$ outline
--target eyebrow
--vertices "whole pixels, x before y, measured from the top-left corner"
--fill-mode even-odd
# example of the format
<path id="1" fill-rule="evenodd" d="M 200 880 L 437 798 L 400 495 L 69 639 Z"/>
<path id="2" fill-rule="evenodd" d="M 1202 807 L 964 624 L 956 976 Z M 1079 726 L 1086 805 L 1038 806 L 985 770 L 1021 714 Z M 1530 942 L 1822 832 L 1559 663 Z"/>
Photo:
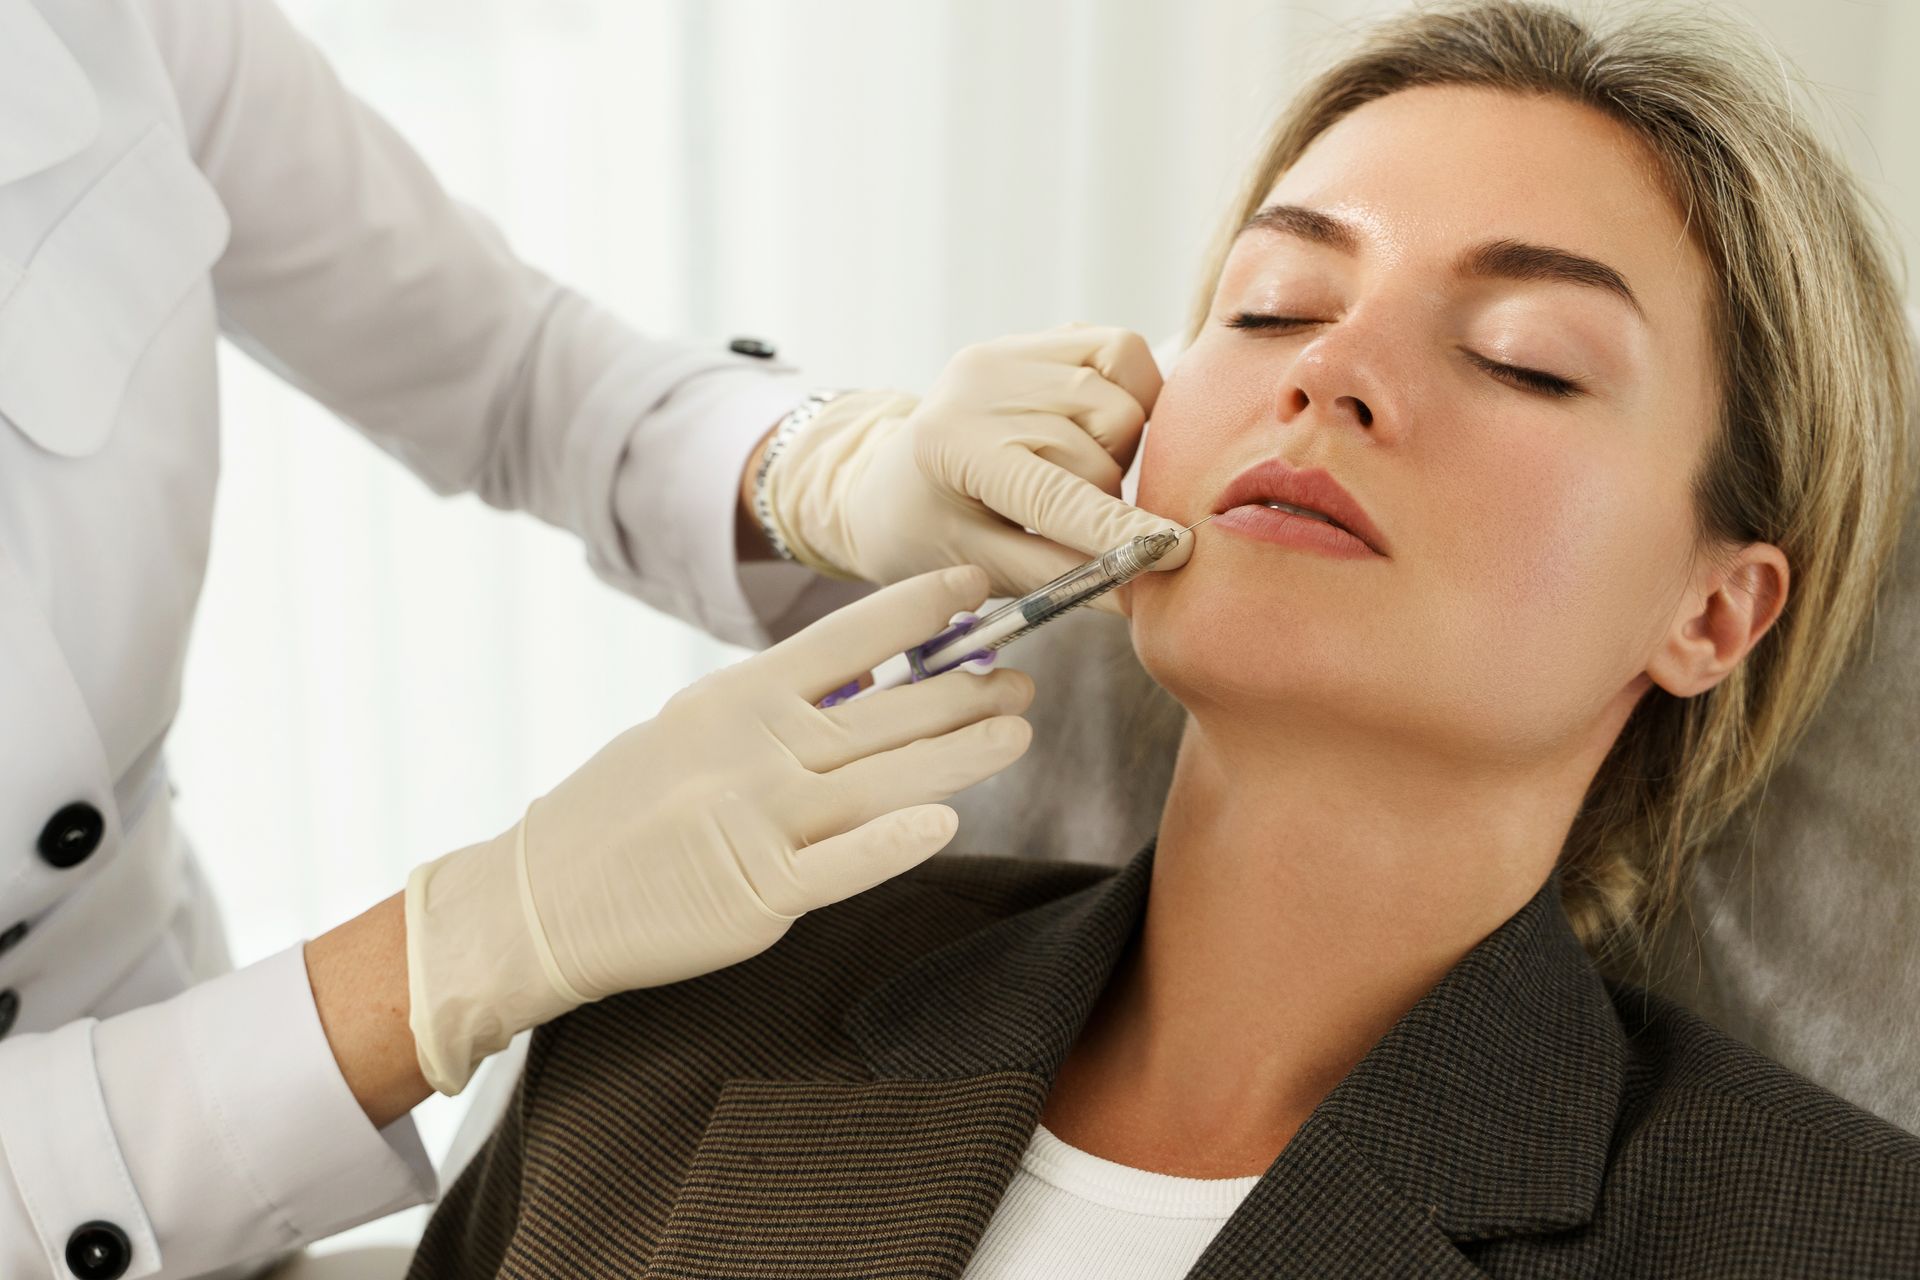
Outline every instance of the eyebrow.
<path id="1" fill-rule="evenodd" d="M 1619 296 L 1644 318 L 1644 309 L 1620 272 L 1602 262 L 1561 248 L 1502 238 L 1479 245 L 1463 253 L 1455 265 L 1460 274 L 1477 277 L 1560 282 L 1604 289 Z M 1360 235 L 1352 223 L 1300 205 L 1265 206 L 1248 219 L 1235 235 L 1254 229 L 1274 231 L 1351 254 L 1360 249 Z"/>
<path id="2" fill-rule="evenodd" d="M 1296 205 L 1280 204 L 1265 206 L 1249 218 L 1235 235 L 1256 229 L 1271 230 L 1350 253 L 1358 252 L 1360 239 L 1352 224 L 1319 211 Z"/>

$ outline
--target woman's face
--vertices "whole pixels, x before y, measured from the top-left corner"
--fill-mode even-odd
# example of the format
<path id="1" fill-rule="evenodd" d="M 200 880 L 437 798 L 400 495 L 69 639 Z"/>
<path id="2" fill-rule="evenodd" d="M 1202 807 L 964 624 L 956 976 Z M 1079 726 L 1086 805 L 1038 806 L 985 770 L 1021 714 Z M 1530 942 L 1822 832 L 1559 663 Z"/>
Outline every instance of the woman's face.
<path id="1" fill-rule="evenodd" d="M 1328 473 L 1372 519 L 1379 548 L 1343 557 L 1260 536 L 1278 523 L 1258 510 L 1219 518 L 1201 530 L 1188 567 L 1137 581 L 1130 601 L 1135 644 L 1146 667 L 1190 708 L 1371 733 L 1491 760 L 1536 758 L 1542 751 L 1601 756 L 1659 668 L 1656 658 L 1700 603 L 1689 481 L 1715 422 L 1718 398 L 1708 316 L 1710 269 L 1658 182 L 1652 157 L 1626 128 L 1577 103 L 1473 88 L 1431 87 L 1401 92 L 1361 107 L 1318 138 L 1277 184 L 1231 251 L 1204 330 L 1180 359 L 1155 407 L 1142 466 L 1139 505 L 1187 524 L 1219 509 L 1237 476 L 1267 459 Z"/>

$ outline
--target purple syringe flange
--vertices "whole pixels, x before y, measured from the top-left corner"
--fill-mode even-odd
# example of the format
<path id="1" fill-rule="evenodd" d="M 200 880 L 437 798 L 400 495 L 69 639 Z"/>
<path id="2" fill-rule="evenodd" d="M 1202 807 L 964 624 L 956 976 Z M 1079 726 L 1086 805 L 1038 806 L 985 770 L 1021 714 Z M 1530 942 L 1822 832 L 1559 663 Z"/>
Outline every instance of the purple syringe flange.
<path id="1" fill-rule="evenodd" d="M 910 683 L 915 683 L 940 673 L 926 670 L 924 664 L 924 654 L 935 652 L 973 629 L 982 620 L 979 615 L 967 612 L 955 616 L 949 628 L 907 652 L 911 672 Z M 956 668 L 969 662 L 982 661 L 990 664 L 997 656 L 997 650 L 983 649 L 970 654 L 959 663 L 953 664 Z"/>

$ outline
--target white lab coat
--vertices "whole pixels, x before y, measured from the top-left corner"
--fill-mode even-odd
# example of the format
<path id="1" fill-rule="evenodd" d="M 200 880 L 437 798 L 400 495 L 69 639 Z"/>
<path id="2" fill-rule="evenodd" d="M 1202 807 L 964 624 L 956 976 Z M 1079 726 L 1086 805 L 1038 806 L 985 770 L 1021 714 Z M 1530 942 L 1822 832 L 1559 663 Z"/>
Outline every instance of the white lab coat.
<path id="1" fill-rule="evenodd" d="M 214 906 L 172 815 L 163 754 L 207 551 L 219 456 L 214 343 L 220 331 L 333 409 L 441 492 L 469 491 L 577 532 L 602 577 L 733 642 L 759 644 L 845 598 L 848 589 L 784 564 L 735 571 L 732 548 L 737 477 L 752 442 L 804 393 L 791 369 L 645 338 L 516 260 L 489 226 L 449 199 L 406 145 L 349 93 L 267 0 L 0 0 L 0 1024 L 0 1277 L 68 1276 L 68 1243 L 85 1223 L 108 1223 L 129 1242 L 125 1277 L 196 1275 L 314 1239 L 431 1197 L 435 1180 L 409 1120 L 377 1133 L 350 1097 L 321 1034 L 299 946 L 233 973 Z M 112 1233 L 95 1230 L 97 1274 L 114 1274 Z"/>

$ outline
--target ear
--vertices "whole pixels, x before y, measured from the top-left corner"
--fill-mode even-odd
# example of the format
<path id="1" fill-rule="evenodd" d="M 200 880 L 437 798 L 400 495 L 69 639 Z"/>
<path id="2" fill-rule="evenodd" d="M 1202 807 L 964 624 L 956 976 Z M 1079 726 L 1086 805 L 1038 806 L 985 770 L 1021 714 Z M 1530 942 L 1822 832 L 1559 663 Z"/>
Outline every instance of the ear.
<path id="1" fill-rule="evenodd" d="M 1650 661 L 1646 672 L 1653 682 L 1677 697 L 1689 698 L 1715 687 L 1747 654 L 1779 617 L 1787 598 L 1791 574 L 1785 554 L 1772 544 L 1759 542 L 1744 545 L 1725 558 L 1701 561 L 1696 580 L 1685 596 L 1671 626 Z"/>

